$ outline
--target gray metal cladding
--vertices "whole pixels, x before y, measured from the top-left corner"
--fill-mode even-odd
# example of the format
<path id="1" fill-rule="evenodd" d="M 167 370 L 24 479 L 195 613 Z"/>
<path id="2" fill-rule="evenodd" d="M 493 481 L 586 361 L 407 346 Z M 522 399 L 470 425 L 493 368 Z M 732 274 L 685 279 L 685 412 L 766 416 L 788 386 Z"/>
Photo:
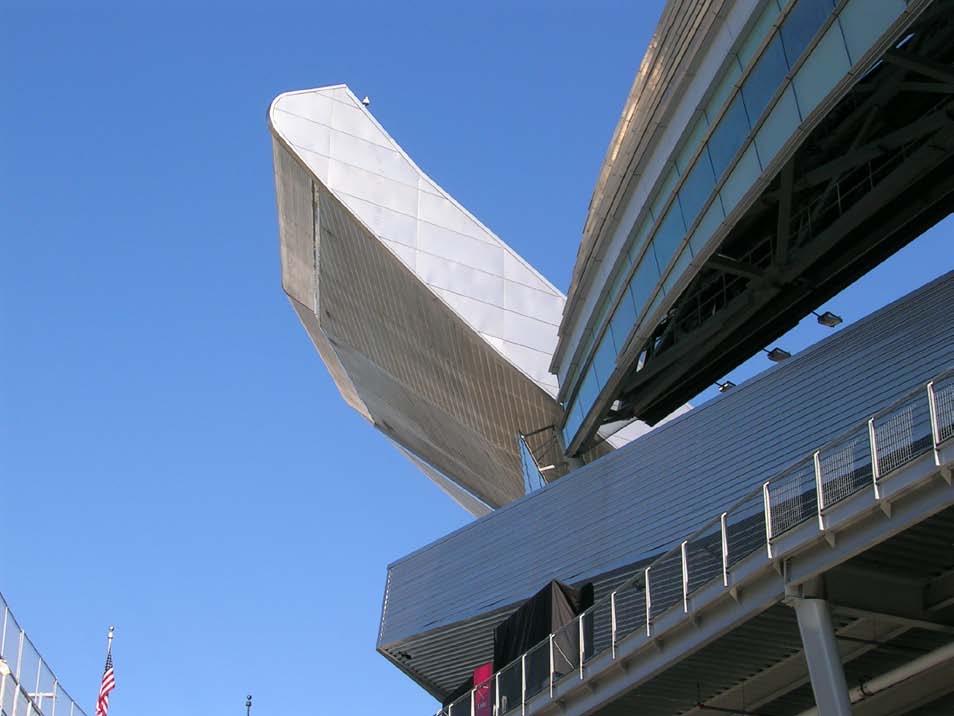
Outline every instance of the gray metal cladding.
<path id="1" fill-rule="evenodd" d="M 954 300 L 954 273 L 948 273 L 912 294 L 843 329 L 792 358 L 618 450 L 390 565 L 388 597 L 382 616 L 379 647 L 388 648 L 417 635 L 423 635 L 516 605 L 552 578 L 577 584 L 650 557 L 682 539 L 752 488 L 954 363 L 954 325 L 950 313 Z"/>

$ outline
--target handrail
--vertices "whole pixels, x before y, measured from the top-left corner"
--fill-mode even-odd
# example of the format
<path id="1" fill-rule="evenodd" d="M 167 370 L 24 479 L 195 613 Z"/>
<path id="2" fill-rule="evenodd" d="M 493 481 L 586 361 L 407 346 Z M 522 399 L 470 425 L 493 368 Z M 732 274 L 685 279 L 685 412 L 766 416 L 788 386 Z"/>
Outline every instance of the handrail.
<path id="1" fill-rule="evenodd" d="M 64 689 L 49 666 L 43 659 L 32 642 L 17 622 L 5 599 L 0 595 L 0 665 L 5 666 L 0 671 L 0 709 L 9 716 L 86 716 L 84 711 Z"/>
<path id="2" fill-rule="evenodd" d="M 468 706 L 468 716 L 502 716 L 519 708 L 522 715 L 526 713 L 527 697 L 527 662 L 546 645 L 549 656 L 549 698 L 553 698 L 553 686 L 558 680 L 576 673 L 581 681 L 585 678 L 585 662 L 596 655 L 611 651 L 613 660 L 617 658 L 616 647 L 619 639 L 635 632 L 635 628 L 619 635 L 619 595 L 632 588 L 643 594 L 645 636 L 650 639 L 653 634 L 654 613 L 665 614 L 681 603 L 684 614 L 689 612 L 689 596 L 702 586 L 691 587 L 690 545 L 694 546 L 705 538 L 714 538 L 713 527 L 719 526 L 721 564 L 718 573 L 726 590 L 730 587 L 731 560 L 740 561 L 764 547 L 768 558 L 772 558 L 772 540 L 779 535 L 773 535 L 771 513 L 773 508 L 771 486 L 782 484 L 812 462 L 814 471 L 814 490 L 820 529 L 824 529 L 824 487 L 820 465 L 820 455 L 867 430 L 864 441 L 869 445 L 873 478 L 845 495 L 851 496 L 871 485 L 879 499 L 878 444 L 874 426 L 880 418 L 893 414 L 914 399 L 924 397 L 930 420 L 930 443 L 936 455 L 941 442 L 954 438 L 954 433 L 938 440 L 941 418 L 936 397 L 938 384 L 954 378 L 954 366 L 873 414 L 863 422 L 844 431 L 807 455 L 792 462 L 774 476 L 737 499 L 685 539 L 679 541 L 649 564 L 626 579 L 566 625 L 529 649 L 456 701 L 436 712 L 435 716 L 466 716 L 458 707 Z M 650 575 L 678 556 L 682 565 L 677 578 L 680 583 L 680 599 L 657 607 L 653 605 L 653 580 Z M 578 662 L 566 673 L 557 673 L 554 664 L 554 642 L 564 631 L 577 632 L 578 643 L 574 645 Z M 736 528 L 761 514 L 760 539 L 741 556 L 732 555 L 732 528 Z M 597 652 L 594 636 L 587 656 L 586 633 L 594 631 L 595 620 L 608 608 L 610 642 Z M 518 664 L 520 669 L 519 705 L 501 694 L 501 675 L 509 674 Z M 954 425 L 954 379 L 941 389 L 948 391 L 940 402 L 951 414 L 945 416 L 944 426 Z M 730 524 L 730 516 L 757 501 L 761 505 L 753 515 L 745 515 L 739 522 Z M 786 529 L 803 524 L 816 515 L 814 511 Z M 908 449 L 918 444 L 912 426 Z M 912 453 L 902 465 L 924 453 Z M 717 578 L 714 574 L 703 584 L 709 584 Z M 541 687 L 532 697 L 548 689 Z M 663 582 L 663 586 L 672 588 L 672 584 Z"/>

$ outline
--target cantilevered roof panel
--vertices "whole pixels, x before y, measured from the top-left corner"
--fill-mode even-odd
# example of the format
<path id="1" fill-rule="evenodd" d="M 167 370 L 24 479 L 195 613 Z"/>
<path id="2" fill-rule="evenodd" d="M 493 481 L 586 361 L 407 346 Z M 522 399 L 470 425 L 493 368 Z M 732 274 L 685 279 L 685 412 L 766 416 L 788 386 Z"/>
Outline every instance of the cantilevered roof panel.
<path id="1" fill-rule="evenodd" d="M 548 370 L 565 299 L 563 294 L 419 169 L 345 85 L 282 94 L 273 103 L 269 114 L 274 133 L 320 182 L 424 284 L 510 362 L 551 395 L 556 393 L 556 378 Z"/>
<path id="2" fill-rule="evenodd" d="M 475 515 L 522 497 L 523 489 L 516 435 L 559 423 L 563 411 L 555 400 L 556 380 L 547 372 L 564 300 L 563 295 L 419 170 L 344 85 L 281 95 L 268 112 L 273 135 L 284 289 L 347 402 L 406 452 L 438 484 Z M 537 457 L 563 470 L 560 448 L 552 433 L 536 437 Z"/>

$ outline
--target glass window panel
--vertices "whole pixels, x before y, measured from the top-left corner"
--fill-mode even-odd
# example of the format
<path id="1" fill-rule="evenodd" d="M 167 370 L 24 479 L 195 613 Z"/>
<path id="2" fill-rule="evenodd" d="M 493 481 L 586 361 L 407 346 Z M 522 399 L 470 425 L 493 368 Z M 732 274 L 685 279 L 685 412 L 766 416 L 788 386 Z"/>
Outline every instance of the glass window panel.
<path id="1" fill-rule="evenodd" d="M 615 367 L 616 350 L 611 336 L 609 331 L 605 331 L 594 356 L 593 363 L 593 369 L 596 376 L 598 385 L 600 390 L 605 386 L 611 375 Z"/>
<path id="2" fill-rule="evenodd" d="M 727 214 L 731 212 L 745 193 L 758 178 L 761 173 L 761 169 L 756 152 L 754 142 L 748 147 L 726 181 L 720 193 L 724 208 Z"/>
<path id="3" fill-rule="evenodd" d="M 584 416 L 589 411 L 597 396 L 600 388 L 598 381 L 591 363 L 585 374 L 577 397 L 577 401 Z"/>
<path id="4" fill-rule="evenodd" d="M 655 198 L 651 206 L 652 215 L 658 218 L 662 213 L 666 204 L 671 196 L 674 188 L 679 176 L 673 164 L 665 174 Z"/>
<path id="5" fill-rule="evenodd" d="M 756 135 L 755 140 L 762 165 L 766 166 L 775 156 L 784 144 L 794 132 L 800 123 L 800 117 L 791 84 L 784 91 Z"/>
<path id="6" fill-rule="evenodd" d="M 717 196 L 708 207 L 690 239 L 690 245 L 694 256 L 698 255 L 706 245 L 721 223 L 724 217 L 720 198 Z"/>
<path id="7" fill-rule="evenodd" d="M 692 170 L 688 175 L 679 193 L 679 200 L 687 226 L 690 225 L 695 218 L 714 188 L 715 181 L 707 151 L 704 149 Z"/>
<path id="8" fill-rule="evenodd" d="M 684 175 L 691 161 L 694 154 L 699 148 L 703 136 L 708 127 L 708 122 L 704 115 L 700 115 L 696 120 L 689 132 L 683 147 L 677 155 L 675 161 L 680 175 Z"/>
<path id="9" fill-rule="evenodd" d="M 904 0 L 882 0 L 876 4 L 866 0 L 850 0 L 841 11 L 839 18 L 851 63 L 855 65 L 906 7 Z"/>
<path id="10" fill-rule="evenodd" d="M 636 271 L 630 284 L 630 288 L 638 313 L 642 310 L 650 298 L 659 280 L 659 271 L 653 254 L 652 247 L 649 247 Z"/>
<path id="11" fill-rule="evenodd" d="M 685 225 L 679 205 L 674 202 L 662 222 L 653 240 L 652 244 L 660 274 L 665 270 L 680 243 L 685 235 Z"/>
<path id="12" fill-rule="evenodd" d="M 739 59 L 743 67 L 746 67 L 753 58 L 764 40 L 769 33 L 780 12 L 780 8 L 776 0 L 769 0 L 759 17 L 742 42 L 738 50 Z"/>
<path id="13" fill-rule="evenodd" d="M 630 333 L 635 324 L 637 316 L 637 307 L 628 285 L 612 318 L 610 324 L 610 328 L 617 354 L 621 352 Z"/>
<path id="14" fill-rule="evenodd" d="M 728 109 L 710 139 L 708 147 L 714 173 L 717 178 L 722 175 L 734 155 L 741 146 L 749 132 L 749 124 L 741 96 L 737 94 L 730 104 Z"/>
<path id="15" fill-rule="evenodd" d="M 661 286 L 659 291 L 658 291 L 653 299 L 651 304 L 647 310 L 647 314 L 646 315 L 650 317 L 656 312 L 665 296 L 665 292 Z"/>
<path id="16" fill-rule="evenodd" d="M 742 85 L 742 93 L 749 118 L 754 125 L 784 79 L 787 72 L 787 68 L 779 37 L 777 33 L 763 53 Z"/>
<path id="17" fill-rule="evenodd" d="M 579 401 L 574 401 L 567 415 L 566 424 L 564 430 L 564 441 L 568 445 L 579 429 L 582 422 L 582 412 L 579 405 Z"/>
<path id="18" fill-rule="evenodd" d="M 781 31 L 784 50 L 789 66 L 793 66 L 833 10 L 833 0 L 799 0 L 782 23 Z M 868 3 L 869 5 L 878 3 Z"/>
<path id="19" fill-rule="evenodd" d="M 672 270 L 664 283 L 664 292 L 669 293 L 673 288 L 675 284 L 682 276 L 688 267 L 692 257 L 689 245 L 688 244 L 680 254 Z"/>
<path id="20" fill-rule="evenodd" d="M 734 91 L 736 83 L 741 74 L 741 68 L 737 56 L 732 54 L 715 89 L 706 106 L 705 113 L 710 124 L 718 118 L 724 105 Z"/>
<path id="21" fill-rule="evenodd" d="M 654 225 L 654 221 L 647 216 L 639 227 L 638 232 L 634 232 L 635 236 L 631 241 L 627 257 L 631 266 L 635 263 L 647 242 L 648 237 Z"/>
<path id="22" fill-rule="evenodd" d="M 801 116 L 806 117 L 847 73 L 850 66 L 846 48 L 837 22 L 829 28 L 799 70 L 794 79 L 794 88 Z"/>

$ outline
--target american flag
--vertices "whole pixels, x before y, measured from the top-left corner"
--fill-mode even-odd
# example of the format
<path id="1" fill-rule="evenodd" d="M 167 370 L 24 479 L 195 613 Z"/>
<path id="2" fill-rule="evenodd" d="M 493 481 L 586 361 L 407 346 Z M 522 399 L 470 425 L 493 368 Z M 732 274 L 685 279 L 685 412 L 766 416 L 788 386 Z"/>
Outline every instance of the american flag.
<path id="1" fill-rule="evenodd" d="M 107 655 L 104 672 L 98 697 L 96 707 L 96 716 L 107 716 L 109 697 L 110 692 L 115 688 L 115 679 L 111 653 L 110 651 Z"/>

